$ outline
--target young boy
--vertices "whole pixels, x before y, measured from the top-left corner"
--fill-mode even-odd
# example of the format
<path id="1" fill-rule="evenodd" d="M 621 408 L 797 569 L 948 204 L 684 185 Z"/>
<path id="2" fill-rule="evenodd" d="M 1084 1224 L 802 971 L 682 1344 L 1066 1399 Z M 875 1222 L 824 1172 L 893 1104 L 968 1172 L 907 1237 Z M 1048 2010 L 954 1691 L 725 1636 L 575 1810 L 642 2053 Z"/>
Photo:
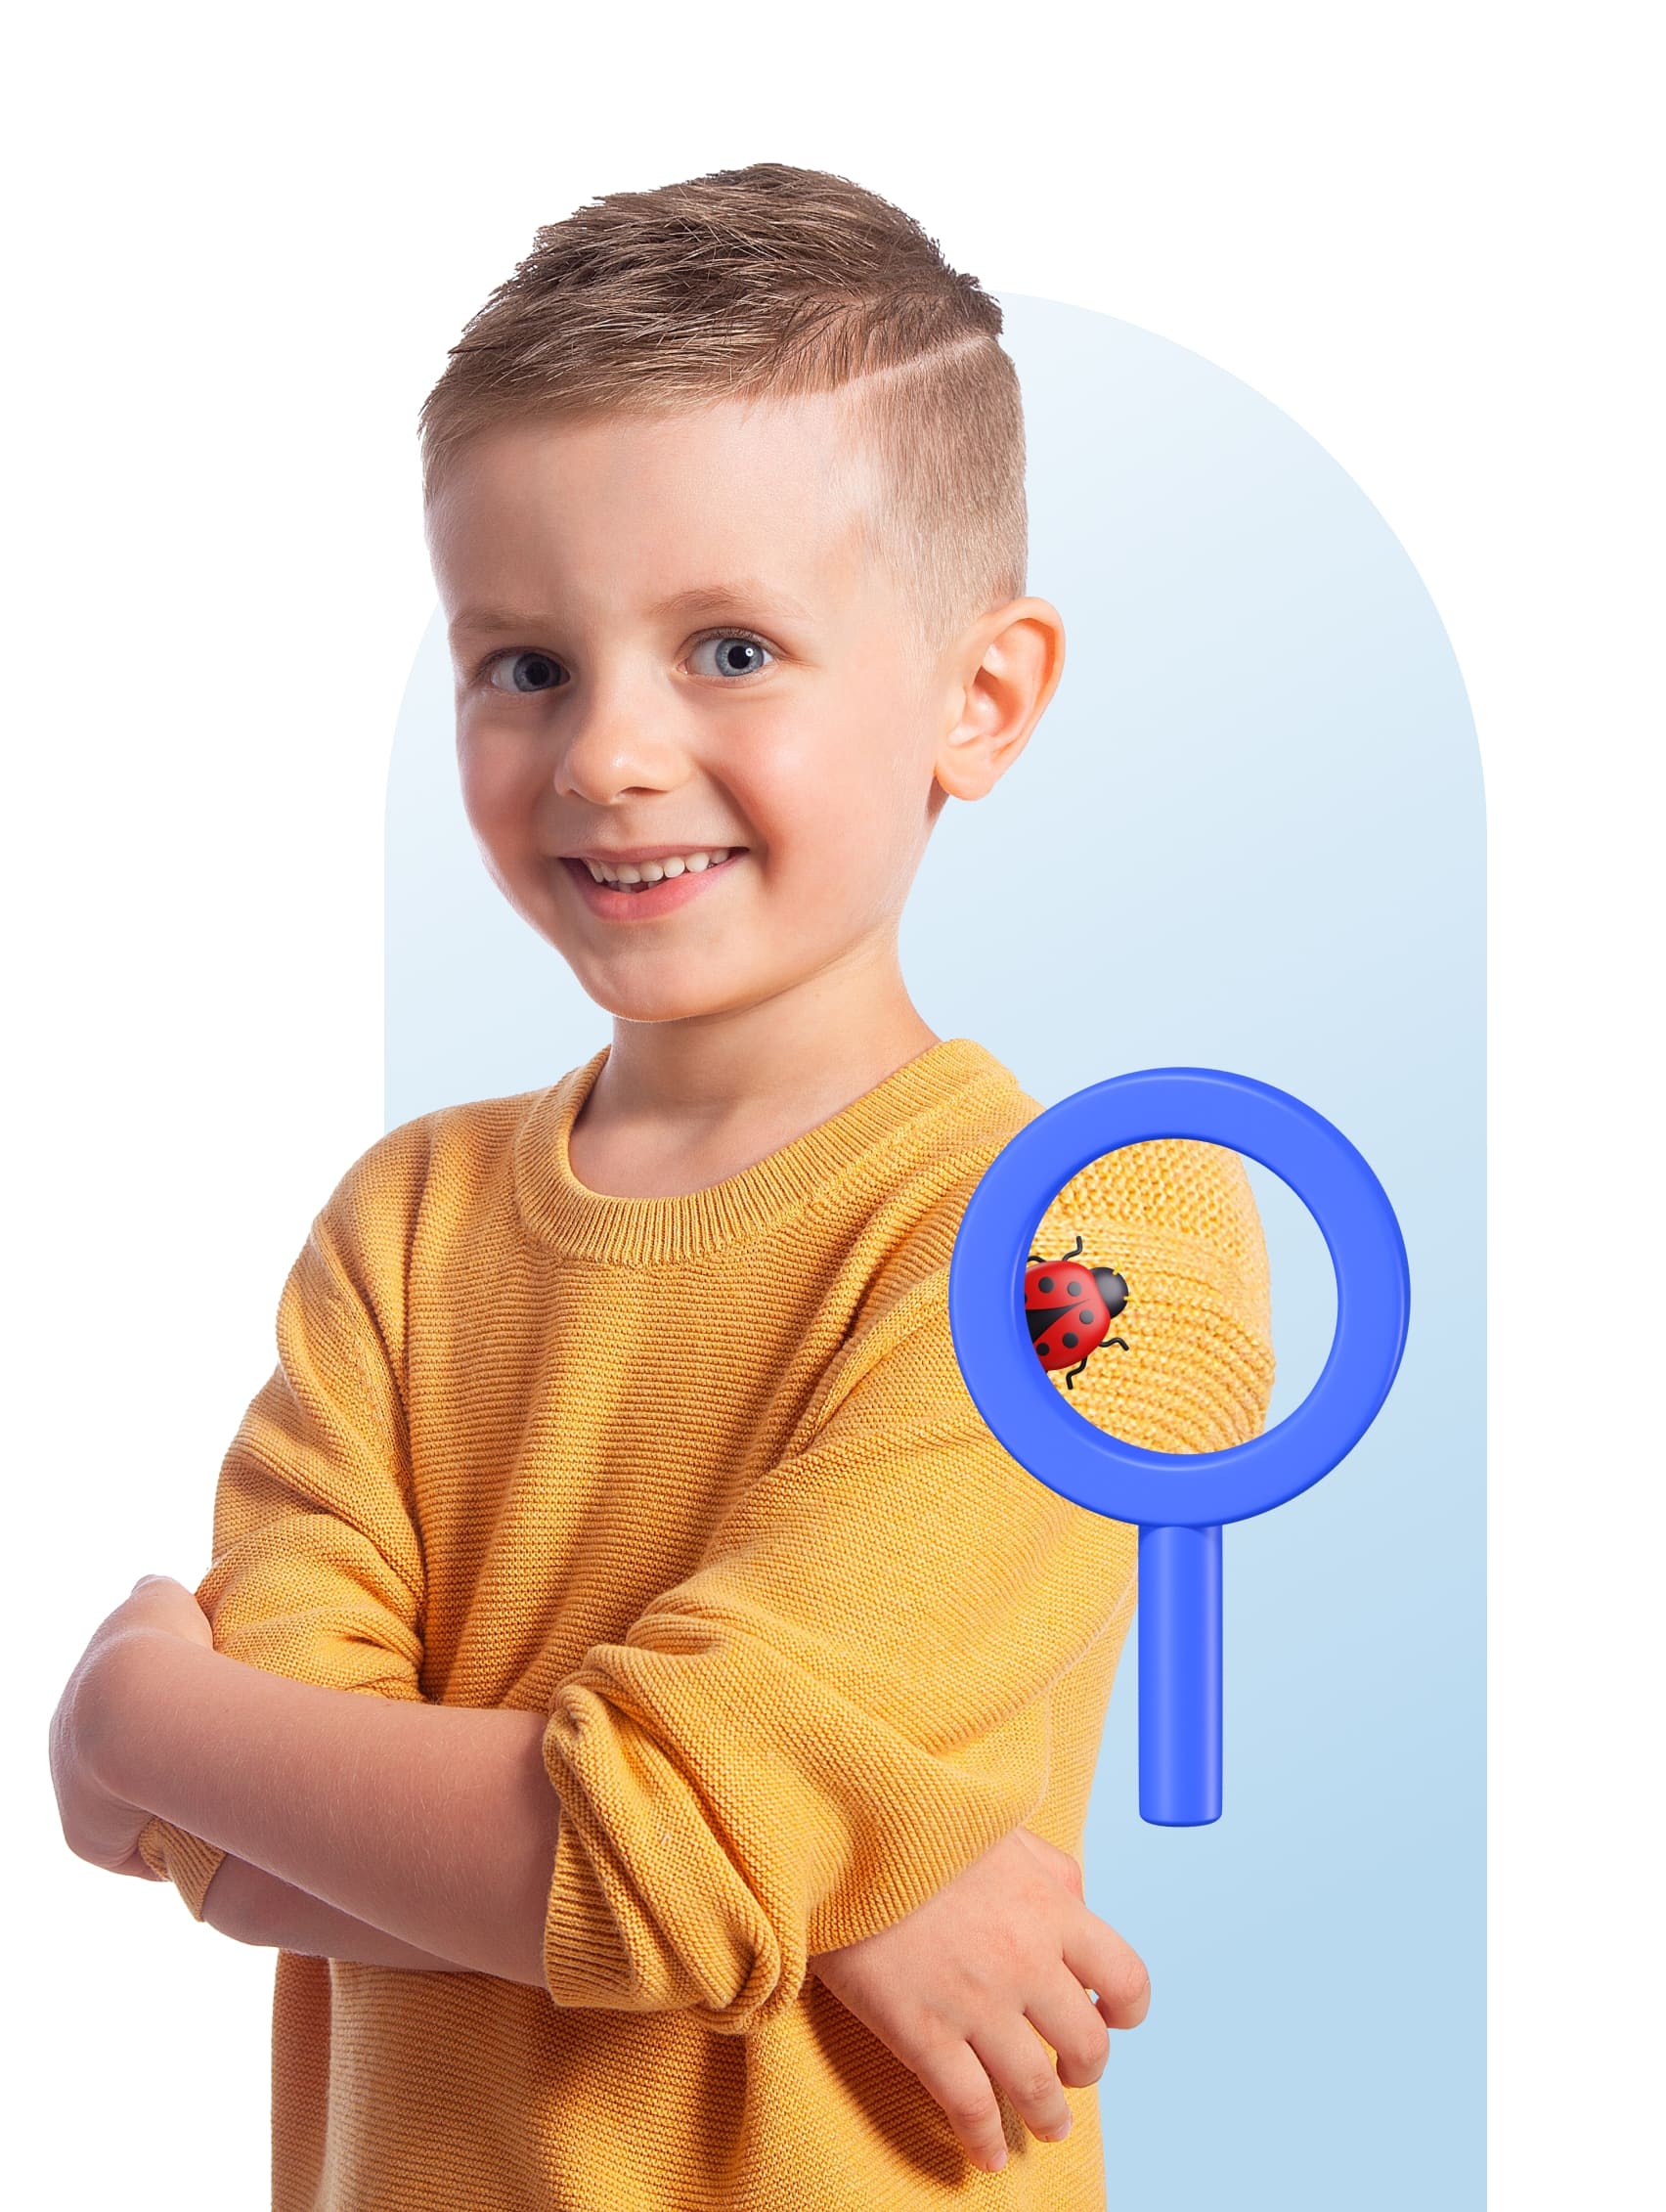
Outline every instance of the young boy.
<path id="1" fill-rule="evenodd" d="M 978 1177 L 1039 1104 L 975 1040 L 935 1037 L 898 969 L 899 914 L 941 808 L 986 795 L 1023 749 L 1061 676 L 1061 618 L 1026 592 L 1022 412 L 995 304 L 894 207 L 833 176 L 763 164 L 591 205 L 550 228 L 469 326 L 422 413 L 428 538 L 456 655 L 459 757 L 468 816 L 494 880 L 613 1018 L 612 1043 L 546 1089 L 426 1113 L 370 1147 L 318 1214 L 279 1304 L 277 1371 L 253 1401 L 220 1470 L 211 1569 L 196 1593 L 148 1579 L 98 1632 L 54 1722 L 54 1768 L 70 1843 L 102 1866 L 173 1879 L 197 1919 L 278 1951 L 274 2027 L 275 2212 L 868 2212 L 960 2200 L 1081 2212 L 1106 2204 L 1095 2089 L 1115 2027 L 1144 2017 L 1144 1968 L 1081 1901 L 1075 1861 L 1107 1702 L 1134 1601 L 1135 1532 L 1063 1501 L 1006 1456 L 982 1425 L 955 1365 L 944 1300 L 955 1228 Z M 1271 1382 L 1264 1252 L 1242 1164 L 1209 1146 L 1156 1142 L 1087 1169 L 1037 1224 L 1036 1246 L 1125 1274 L 1127 1347 L 1089 1361 L 1071 1401 L 1122 1437 L 1177 1452 L 1228 1446 L 1260 1427 Z"/>

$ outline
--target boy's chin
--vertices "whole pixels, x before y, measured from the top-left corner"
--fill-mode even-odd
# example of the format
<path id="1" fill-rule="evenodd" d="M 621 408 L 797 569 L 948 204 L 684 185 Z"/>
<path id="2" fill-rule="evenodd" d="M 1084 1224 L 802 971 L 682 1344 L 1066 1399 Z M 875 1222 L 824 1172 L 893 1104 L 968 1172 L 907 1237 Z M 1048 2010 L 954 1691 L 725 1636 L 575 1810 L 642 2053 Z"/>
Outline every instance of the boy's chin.
<path id="1" fill-rule="evenodd" d="M 592 1001 L 616 1019 L 650 1024 L 683 1021 L 740 1010 L 764 994 L 747 992 L 731 983 L 727 988 L 715 978 L 704 986 L 686 974 L 669 975 L 662 980 L 642 978 L 624 983 L 620 978 L 589 974 L 578 963 L 570 963 L 577 980 Z"/>

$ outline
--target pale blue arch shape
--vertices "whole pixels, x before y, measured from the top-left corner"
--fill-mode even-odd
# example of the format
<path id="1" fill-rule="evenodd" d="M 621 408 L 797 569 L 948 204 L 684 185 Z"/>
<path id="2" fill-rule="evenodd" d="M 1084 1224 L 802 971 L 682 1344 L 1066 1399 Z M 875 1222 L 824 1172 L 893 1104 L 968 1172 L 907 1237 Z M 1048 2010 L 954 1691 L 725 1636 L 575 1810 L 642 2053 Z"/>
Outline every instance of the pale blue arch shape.
<path id="1" fill-rule="evenodd" d="M 1355 481 L 1288 415 L 1211 362 L 1127 323 L 1044 299 L 1006 296 L 1007 342 L 1023 378 L 1030 437 L 1030 588 L 1061 605 L 1071 639 L 1066 683 L 1027 752 L 987 802 L 945 809 L 903 918 L 902 962 L 916 1002 L 939 1035 L 978 1037 L 1046 1104 L 1119 1071 L 1176 1064 L 1236 1069 L 1294 1092 L 1337 1124 L 1373 1164 L 1398 1213 L 1418 1292 L 1405 1359 L 1389 1404 L 1341 1472 L 1285 1509 L 1235 1528 L 1226 1618 L 1229 1819 L 1198 1833 L 1142 1827 L 1134 1798 L 1135 1641 L 1130 1636 L 1104 1739 L 1084 1853 L 1088 1898 L 1153 1968 L 1154 2010 L 1137 2034 L 1118 2037 L 1100 2090 L 1112 2201 L 1237 2212 L 1467 2212 L 1484 2201 L 1484 815 L 1476 735 L 1449 640 L 1406 552 Z M 454 766 L 451 674 L 437 611 L 414 666 L 397 730 L 387 810 L 387 1125 L 441 1104 L 547 1084 L 608 1040 L 609 1021 L 489 881 L 463 818 Z M 1272 1261 L 1281 1380 L 1274 1418 L 1300 1394 L 1330 1341 L 1333 1289 L 1305 1211 L 1256 1171 Z M 1062 890 L 1081 927 L 1059 930 Z"/>

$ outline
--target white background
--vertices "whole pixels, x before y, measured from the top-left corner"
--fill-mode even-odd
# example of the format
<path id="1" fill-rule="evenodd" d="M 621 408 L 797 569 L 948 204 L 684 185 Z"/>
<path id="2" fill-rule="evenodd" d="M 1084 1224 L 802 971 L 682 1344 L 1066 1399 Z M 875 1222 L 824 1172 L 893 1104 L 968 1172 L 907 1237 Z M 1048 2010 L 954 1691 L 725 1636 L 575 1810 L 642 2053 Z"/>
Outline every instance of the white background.
<path id="1" fill-rule="evenodd" d="M 1661 1127 L 1655 1090 L 1660 707 L 1659 78 L 1652 11 L 1629 7 L 1153 5 L 1087 25 L 1058 7 L 568 10 L 475 7 L 42 10 L 11 43 L 6 193 L 8 980 L 18 1053 L 7 1091 L 10 1568 L 13 2023 L 28 2025 L 9 2166 L 59 2206 L 264 2202 L 268 1956 L 193 1928 L 172 1891 L 96 1874 L 63 1849 L 45 1765 L 46 1720 L 86 1638 L 143 1571 L 200 1578 L 214 1469 L 270 1362 L 275 1296 L 314 1211 L 347 1163 L 381 1131 L 381 801 L 398 698 L 433 601 L 419 530 L 414 417 L 463 322 L 548 221 L 596 194 L 770 157 L 837 169 L 899 201 L 988 286 L 1108 311 L 1202 352 L 1288 410 L 1356 477 L 1405 545 L 1446 621 L 1481 732 L 1491 838 L 1492 2159 L 1497 2204 L 1640 2202 L 1657 2072 L 1658 1836 L 1645 1808 L 1661 1747 L 1644 1628 L 1658 1612 Z M 1438 2008 L 1442 1960 L 1404 1961 Z"/>

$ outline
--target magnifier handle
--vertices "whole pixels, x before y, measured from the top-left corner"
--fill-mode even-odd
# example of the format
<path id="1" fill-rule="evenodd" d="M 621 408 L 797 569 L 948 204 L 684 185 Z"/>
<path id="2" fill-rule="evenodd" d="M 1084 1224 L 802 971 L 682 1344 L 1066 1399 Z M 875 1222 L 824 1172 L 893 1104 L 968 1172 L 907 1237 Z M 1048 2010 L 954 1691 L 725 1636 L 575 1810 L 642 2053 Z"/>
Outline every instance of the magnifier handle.
<path id="1" fill-rule="evenodd" d="M 1222 1655 L 1221 1526 L 1140 1526 L 1138 1555 L 1139 1760 L 1141 1817 L 1149 1823 L 1175 1826 L 1205 1825 L 1220 1819 L 1222 1806 Z"/>

